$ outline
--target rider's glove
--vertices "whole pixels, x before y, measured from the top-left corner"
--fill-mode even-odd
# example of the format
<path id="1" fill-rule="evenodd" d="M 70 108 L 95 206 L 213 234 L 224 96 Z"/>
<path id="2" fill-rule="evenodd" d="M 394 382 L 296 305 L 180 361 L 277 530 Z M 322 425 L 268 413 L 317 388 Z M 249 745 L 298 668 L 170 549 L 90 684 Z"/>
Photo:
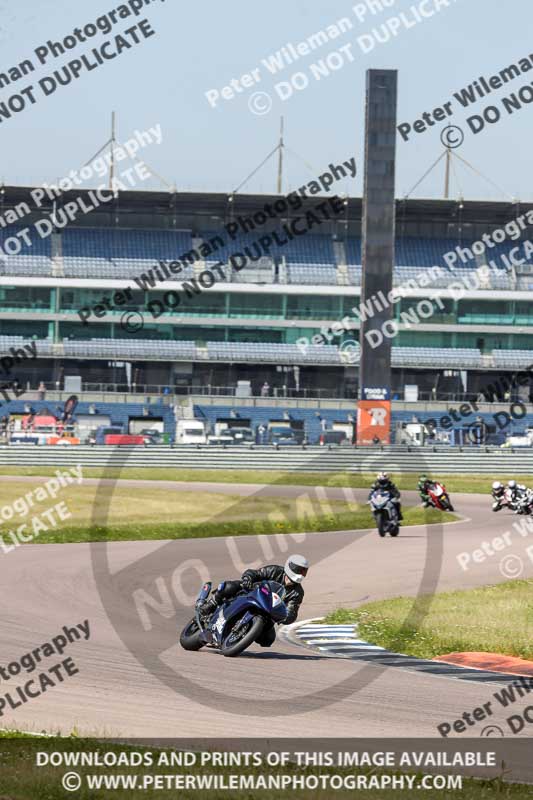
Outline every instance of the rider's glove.
<path id="1" fill-rule="evenodd" d="M 241 584 L 243 588 L 247 591 L 249 591 L 252 589 L 253 583 L 252 577 L 249 575 L 245 575 L 241 580 Z"/>

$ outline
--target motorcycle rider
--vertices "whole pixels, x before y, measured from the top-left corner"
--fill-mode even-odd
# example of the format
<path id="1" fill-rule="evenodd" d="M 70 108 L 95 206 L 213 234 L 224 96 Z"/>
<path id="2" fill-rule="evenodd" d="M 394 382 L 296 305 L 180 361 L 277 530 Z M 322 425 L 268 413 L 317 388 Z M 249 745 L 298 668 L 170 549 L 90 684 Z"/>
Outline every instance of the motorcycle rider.
<path id="1" fill-rule="evenodd" d="M 492 485 L 491 495 L 492 495 L 494 501 L 493 503 L 492 510 L 495 512 L 499 511 L 503 506 L 507 504 L 505 497 L 505 488 L 501 482 L 495 481 Z"/>
<path id="2" fill-rule="evenodd" d="M 515 480 L 508 481 L 508 488 L 510 492 L 511 500 L 510 507 L 513 508 L 515 513 L 526 513 L 525 504 L 528 498 L 528 493 L 529 491 L 526 486 L 522 484 L 518 484 Z"/>
<path id="3" fill-rule="evenodd" d="M 422 502 L 427 509 L 431 504 L 430 498 L 428 492 L 430 487 L 434 482 L 425 475 L 420 475 L 418 482 L 418 488 Z"/>
<path id="4" fill-rule="evenodd" d="M 530 515 L 533 510 L 533 490 L 529 488 L 524 486 L 524 490 L 523 497 L 515 513 Z"/>
<path id="5" fill-rule="evenodd" d="M 275 581 L 284 586 L 285 590 L 284 602 L 289 613 L 282 624 L 287 625 L 293 623 L 297 618 L 300 606 L 304 597 L 304 590 L 301 585 L 302 580 L 308 574 L 309 563 L 306 557 L 299 554 L 293 554 L 288 557 L 284 565 L 268 565 L 257 569 L 248 569 L 242 575 L 240 580 L 226 581 L 221 582 L 211 597 L 204 602 L 200 610 L 201 616 L 206 619 L 213 614 L 216 609 L 223 601 L 231 599 L 241 591 L 250 591 L 255 583 L 263 581 Z M 264 647 L 270 647 L 276 639 L 276 630 L 273 622 L 272 625 L 264 629 L 257 643 Z"/>
<path id="6" fill-rule="evenodd" d="M 401 494 L 386 472 L 380 472 L 371 487 L 368 498 L 370 500 L 374 491 L 386 491 L 390 493 L 392 499 L 396 506 L 398 514 L 398 519 L 399 521 L 403 520 L 403 516 L 401 508 Z"/>
<path id="7" fill-rule="evenodd" d="M 522 499 L 526 491 L 526 486 L 519 484 L 514 480 L 509 480 L 507 486 L 510 494 L 511 506 L 513 509 L 518 503 L 518 501 Z"/>

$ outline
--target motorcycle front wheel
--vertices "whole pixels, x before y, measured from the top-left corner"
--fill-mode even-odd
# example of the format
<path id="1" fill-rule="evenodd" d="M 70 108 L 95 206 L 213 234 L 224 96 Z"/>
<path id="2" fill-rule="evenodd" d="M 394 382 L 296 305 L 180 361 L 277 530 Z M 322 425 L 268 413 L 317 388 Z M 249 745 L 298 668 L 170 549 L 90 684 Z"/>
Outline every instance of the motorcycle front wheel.
<path id="1" fill-rule="evenodd" d="M 202 648 L 205 644 L 201 637 L 202 632 L 199 628 L 195 618 L 193 618 L 185 627 L 181 633 L 180 638 L 180 644 L 185 650 L 192 651 L 196 651 Z"/>
<path id="2" fill-rule="evenodd" d="M 447 496 L 446 496 L 442 498 L 441 502 L 442 510 L 447 511 L 453 511 L 453 507 L 450 500 Z"/>
<path id="3" fill-rule="evenodd" d="M 234 657 L 240 654 L 252 644 L 260 635 L 264 626 L 264 622 L 263 618 L 259 616 L 255 616 L 245 625 L 238 627 L 240 619 L 237 619 L 223 639 L 220 649 L 222 654 L 227 657 Z"/>
<path id="4" fill-rule="evenodd" d="M 376 521 L 379 535 L 382 537 L 385 537 L 387 532 L 387 524 L 386 515 L 382 512 L 378 512 L 375 516 Z"/>

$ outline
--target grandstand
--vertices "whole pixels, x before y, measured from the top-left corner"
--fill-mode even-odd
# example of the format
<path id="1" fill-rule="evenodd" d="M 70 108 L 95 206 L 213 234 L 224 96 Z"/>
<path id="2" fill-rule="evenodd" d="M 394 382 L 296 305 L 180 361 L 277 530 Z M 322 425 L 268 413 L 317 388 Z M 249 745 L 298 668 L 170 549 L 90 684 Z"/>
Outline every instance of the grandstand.
<path id="1" fill-rule="evenodd" d="M 112 207 L 98 208 L 78 223 L 42 239 L 37 235 L 15 255 L 0 256 L 0 344 L 3 353 L 31 339 L 38 343 L 38 360 L 19 365 L 17 377 L 35 388 L 41 380 L 52 389 L 68 375 L 80 375 L 84 386 L 103 385 L 110 387 L 155 386 L 187 394 L 204 385 L 231 394 L 239 381 L 249 381 L 254 396 L 267 381 L 271 394 L 293 397 L 356 398 L 358 389 L 359 323 L 351 310 L 360 303 L 361 263 L 361 199 L 346 199 L 344 217 L 321 225 L 320 232 L 298 237 L 284 246 L 274 243 L 269 254 L 250 261 L 242 271 L 228 269 L 210 289 L 190 296 L 156 318 L 146 311 L 147 302 L 164 300 L 168 289 L 181 290 L 177 282 L 192 280 L 215 263 L 226 264 L 231 254 L 252 247 L 258 233 L 229 238 L 223 226 L 238 216 L 252 215 L 276 197 L 126 192 L 119 195 Z M 443 256 L 457 247 L 467 248 L 477 239 L 529 210 L 514 204 L 415 200 L 397 202 L 395 286 L 415 283 L 411 293 L 393 306 L 400 333 L 392 340 L 393 396 L 402 399 L 405 385 L 418 385 L 421 397 L 433 398 L 463 389 L 474 395 L 481 390 L 490 371 L 508 371 L 529 365 L 533 339 L 533 262 L 526 258 L 519 264 L 510 260 L 510 252 L 522 243 L 511 239 L 491 249 L 490 257 L 499 266 L 456 299 L 447 287 L 477 273 L 484 262 L 478 255 L 449 272 Z M 223 238 L 224 245 L 205 259 L 187 264 L 174 281 L 142 292 L 134 279 L 152 270 L 159 262 L 169 262 L 215 238 Z M 78 315 L 81 308 L 92 308 L 125 287 L 132 287 L 131 300 L 98 313 L 85 326 Z M 410 326 L 401 316 L 439 289 L 441 301 L 430 317 Z M 1 214 L 25 200 L 31 206 L 30 189 L 3 187 Z M 144 328 L 131 332 L 120 324 L 125 310 L 144 313 Z M 334 337 L 329 328 L 349 316 L 350 327 Z M 0 246 L 17 233 L 20 227 L 0 229 Z M 331 332 L 329 343 L 312 341 L 320 329 Z M 415 286 L 422 273 L 436 267 L 430 280 Z M 268 222 L 264 232 L 273 231 L 286 219 Z M 28 223 L 53 210 L 43 206 Z M 304 204 L 303 213 L 317 201 L 310 198 Z"/>

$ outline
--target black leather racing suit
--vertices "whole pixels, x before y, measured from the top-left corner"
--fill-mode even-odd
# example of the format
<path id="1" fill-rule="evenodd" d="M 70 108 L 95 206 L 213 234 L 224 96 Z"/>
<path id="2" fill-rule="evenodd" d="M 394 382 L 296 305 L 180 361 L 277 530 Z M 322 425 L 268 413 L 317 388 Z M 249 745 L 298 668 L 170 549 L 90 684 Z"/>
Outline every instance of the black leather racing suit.
<path id="1" fill-rule="evenodd" d="M 233 597 L 243 588 L 243 581 L 251 584 L 267 580 L 272 580 L 284 585 L 285 591 L 284 601 L 287 607 L 288 615 L 282 624 L 290 624 L 297 619 L 299 609 L 304 597 L 304 590 L 300 584 L 286 584 L 284 567 L 279 565 L 267 565 L 257 570 L 249 569 L 243 573 L 240 580 L 222 582 L 212 596 L 207 602 L 205 607 L 208 612 L 213 611 L 220 603 Z M 264 629 L 261 635 L 256 642 L 265 648 L 271 646 L 275 640 L 276 632 L 274 623 Z"/>
<path id="2" fill-rule="evenodd" d="M 400 492 L 393 482 L 390 480 L 381 483 L 376 480 L 371 487 L 368 497 L 369 501 L 374 491 L 380 490 L 389 492 L 397 507 L 399 520 L 403 520 L 403 516 L 401 506 L 401 496 Z"/>
<path id="3" fill-rule="evenodd" d="M 262 567 L 258 570 L 246 570 L 243 574 L 241 580 L 244 580 L 249 577 L 253 583 L 266 580 L 271 580 L 276 581 L 285 587 L 285 594 L 284 601 L 288 610 L 288 615 L 283 624 L 292 624 L 297 618 L 299 609 L 304 597 L 304 590 L 301 585 L 292 583 L 286 585 L 284 580 L 285 576 L 284 567 L 277 565 L 270 565 Z"/>

